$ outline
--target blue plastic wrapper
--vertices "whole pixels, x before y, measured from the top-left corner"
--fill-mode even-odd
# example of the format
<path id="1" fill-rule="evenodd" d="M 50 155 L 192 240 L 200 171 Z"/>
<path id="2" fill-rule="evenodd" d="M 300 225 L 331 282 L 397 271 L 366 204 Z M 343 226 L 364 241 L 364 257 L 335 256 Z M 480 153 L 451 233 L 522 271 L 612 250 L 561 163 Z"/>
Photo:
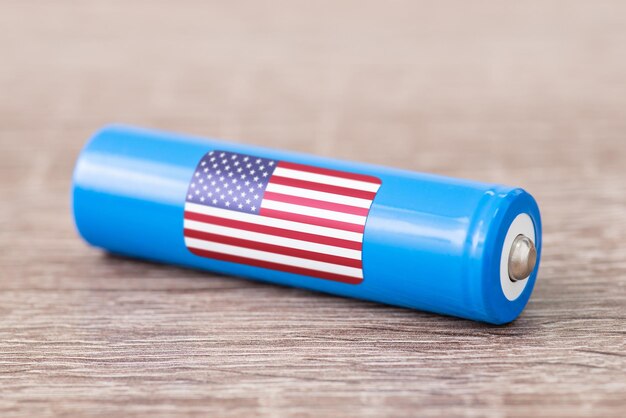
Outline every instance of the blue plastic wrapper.
<path id="1" fill-rule="evenodd" d="M 510 281 L 507 266 L 511 244 L 520 233 L 533 240 L 539 261 L 541 250 L 541 221 L 538 207 L 531 195 L 521 189 L 294 153 L 112 124 L 96 133 L 79 155 L 73 178 L 73 212 L 79 234 L 91 245 L 124 255 L 346 296 L 498 324 L 510 322 L 522 312 L 532 293 L 540 262 L 525 280 Z"/>

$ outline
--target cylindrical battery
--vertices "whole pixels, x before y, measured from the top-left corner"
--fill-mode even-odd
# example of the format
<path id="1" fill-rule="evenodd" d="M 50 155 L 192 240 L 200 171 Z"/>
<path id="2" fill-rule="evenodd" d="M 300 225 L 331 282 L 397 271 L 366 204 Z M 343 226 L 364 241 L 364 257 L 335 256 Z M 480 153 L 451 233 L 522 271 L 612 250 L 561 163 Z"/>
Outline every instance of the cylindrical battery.
<path id="1" fill-rule="evenodd" d="M 499 324 L 513 321 L 525 307 L 535 283 L 541 250 L 541 220 L 534 198 L 522 189 L 336 160 L 301 154 L 123 126 L 111 125 L 97 132 L 80 153 L 73 177 L 73 211 L 78 232 L 88 243 L 115 253 L 211 271 Z"/>

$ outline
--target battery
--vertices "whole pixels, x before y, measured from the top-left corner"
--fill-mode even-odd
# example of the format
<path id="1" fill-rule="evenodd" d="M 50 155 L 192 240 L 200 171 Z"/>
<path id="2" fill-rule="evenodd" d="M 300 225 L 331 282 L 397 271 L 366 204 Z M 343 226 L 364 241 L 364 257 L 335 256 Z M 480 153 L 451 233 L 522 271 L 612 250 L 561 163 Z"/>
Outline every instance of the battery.
<path id="1" fill-rule="evenodd" d="M 102 127 L 87 143 L 77 159 L 72 185 L 73 213 L 78 232 L 90 244 L 118 254 L 285 285 L 497 324 L 508 323 L 518 317 L 530 298 L 537 275 L 541 250 L 541 221 L 538 207 L 532 196 L 522 189 L 270 149 L 120 125 Z"/>

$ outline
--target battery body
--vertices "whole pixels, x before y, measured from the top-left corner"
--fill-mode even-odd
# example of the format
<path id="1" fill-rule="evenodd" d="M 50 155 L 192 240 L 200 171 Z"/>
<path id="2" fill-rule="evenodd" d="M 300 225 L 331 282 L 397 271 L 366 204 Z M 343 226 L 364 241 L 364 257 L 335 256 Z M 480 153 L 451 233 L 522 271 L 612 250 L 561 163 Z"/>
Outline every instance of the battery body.
<path id="1" fill-rule="evenodd" d="M 303 288 L 497 324 L 511 322 L 522 312 L 534 288 L 539 262 L 526 280 L 514 283 L 506 277 L 507 249 L 518 228 L 533 239 L 539 260 L 541 252 L 541 219 L 535 199 L 522 189 L 351 162 L 112 124 L 97 132 L 80 153 L 73 176 L 73 211 L 78 232 L 88 243 L 114 253 L 236 276 Z M 232 181 L 247 175 L 251 183 L 246 185 Z"/>

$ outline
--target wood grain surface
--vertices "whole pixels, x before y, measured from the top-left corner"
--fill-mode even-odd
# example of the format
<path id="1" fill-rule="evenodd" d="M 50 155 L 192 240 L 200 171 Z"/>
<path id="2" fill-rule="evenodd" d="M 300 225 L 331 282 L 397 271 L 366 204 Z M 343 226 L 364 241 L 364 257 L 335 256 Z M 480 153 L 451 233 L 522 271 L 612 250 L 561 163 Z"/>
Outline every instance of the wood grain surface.
<path id="1" fill-rule="evenodd" d="M 626 417 L 626 4 L 621 1 L 404 1 L 382 2 L 345 1 L 217 2 L 195 1 L 0 1 L 0 417 L 73 416 L 334 416 Z M 525 187 L 538 198 L 544 218 L 544 254 L 536 291 L 521 318 L 507 326 L 495 326 L 111 256 L 84 244 L 74 230 L 69 201 L 71 171 L 81 146 L 95 129 L 115 121 L 411 169 Z"/>

